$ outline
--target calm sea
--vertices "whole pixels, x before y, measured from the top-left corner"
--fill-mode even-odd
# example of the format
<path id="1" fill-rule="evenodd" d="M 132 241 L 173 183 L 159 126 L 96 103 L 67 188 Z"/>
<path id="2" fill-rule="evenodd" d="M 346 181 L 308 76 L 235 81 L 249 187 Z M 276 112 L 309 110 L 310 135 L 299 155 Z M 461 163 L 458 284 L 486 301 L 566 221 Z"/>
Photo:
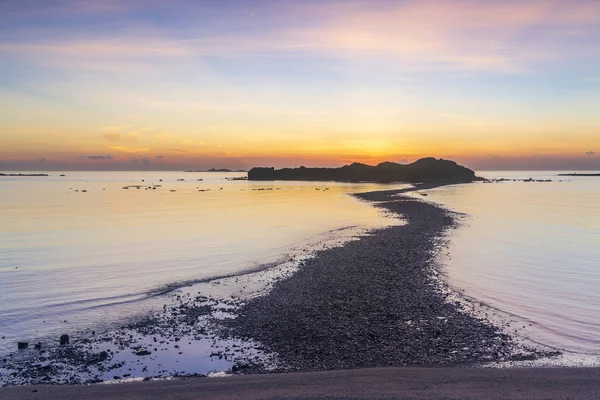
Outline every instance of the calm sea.
<path id="1" fill-rule="evenodd" d="M 445 271 L 452 286 L 464 290 L 466 295 L 490 307 L 496 312 L 515 321 L 512 325 L 520 330 L 522 335 L 532 340 L 567 352 L 566 363 L 582 365 L 598 362 L 599 358 L 583 355 L 600 355 L 600 177 L 557 177 L 558 172 L 495 172 L 478 173 L 486 178 L 551 179 L 556 182 L 510 182 L 448 186 L 429 191 L 428 199 L 444 205 L 455 211 L 466 214 L 461 220 L 461 226 L 451 237 L 450 246 L 444 259 Z"/>
<path id="2" fill-rule="evenodd" d="M 151 172 L 65 172 L 37 178 L 0 178 L 0 338 L 0 354 L 14 350 L 16 340 L 30 340 L 107 325 L 162 306 L 161 296 L 147 296 L 166 288 L 204 279 L 237 273 L 286 260 L 332 236 L 351 236 L 355 227 L 369 228 L 395 223 L 390 218 L 347 193 L 403 187 L 398 185 L 286 182 L 262 183 L 226 180 L 244 174 Z M 521 334 L 534 341 L 580 355 L 600 355 L 600 178 L 557 177 L 555 172 L 479 172 L 481 176 L 490 177 L 552 179 L 556 182 L 542 183 L 509 182 L 450 186 L 432 190 L 427 198 L 463 214 L 460 227 L 451 235 L 450 246 L 444 257 L 444 269 L 450 284 L 522 327 Z"/>
<path id="3" fill-rule="evenodd" d="M 163 306 L 163 298 L 149 295 L 192 282 L 261 268 L 290 259 L 332 237 L 350 236 L 359 228 L 369 228 L 394 223 L 388 217 L 351 196 L 347 193 L 406 186 L 398 185 L 288 182 L 262 183 L 229 180 L 245 173 L 121 172 L 52 172 L 49 177 L 0 177 L 0 355 L 15 350 L 17 340 L 36 341 L 70 332 L 107 328 L 112 324 Z"/>

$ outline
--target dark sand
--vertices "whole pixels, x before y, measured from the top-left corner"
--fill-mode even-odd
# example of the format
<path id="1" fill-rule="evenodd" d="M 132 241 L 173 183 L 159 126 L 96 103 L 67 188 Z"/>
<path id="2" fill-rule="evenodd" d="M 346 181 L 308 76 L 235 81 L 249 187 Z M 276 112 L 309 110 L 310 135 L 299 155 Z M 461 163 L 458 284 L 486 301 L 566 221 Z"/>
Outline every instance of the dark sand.
<path id="1" fill-rule="evenodd" d="M 600 368 L 546 369 L 486 369 L 464 368 L 374 368 L 366 369 L 262 375 L 237 376 L 225 378 L 201 378 L 182 380 L 139 382 L 109 385 L 31 386 L 0 388 L 1 400 L 32 399 L 107 399 L 246 399 L 326 399 L 330 400 L 347 399 L 552 399 L 600 399 Z"/>

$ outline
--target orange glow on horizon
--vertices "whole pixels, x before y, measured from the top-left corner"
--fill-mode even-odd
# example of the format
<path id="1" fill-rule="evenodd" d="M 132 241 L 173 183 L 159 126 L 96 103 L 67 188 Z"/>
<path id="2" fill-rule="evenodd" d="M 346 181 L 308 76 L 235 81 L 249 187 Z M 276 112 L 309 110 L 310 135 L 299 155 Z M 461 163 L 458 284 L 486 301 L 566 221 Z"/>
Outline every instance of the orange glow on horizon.
<path id="1" fill-rule="evenodd" d="M 0 41 L 3 68 L 0 72 L 0 169 L 45 168 L 172 168 L 215 167 L 247 168 L 257 165 L 290 166 L 337 166 L 356 161 L 371 164 L 432 156 L 454 159 L 476 167 L 510 168 L 514 166 L 600 169 L 600 84 L 597 33 L 600 26 L 600 3 L 587 1 L 563 3 L 527 0 L 517 2 L 467 1 L 445 2 L 415 1 L 274 2 L 257 5 L 250 18 L 241 3 L 227 8 L 218 2 L 185 2 L 177 8 L 166 2 L 120 2 L 116 8 L 96 6 L 77 7 L 77 0 L 60 7 L 43 6 L 33 11 L 23 1 L 13 4 L 16 20 L 0 15 L 7 32 Z"/>

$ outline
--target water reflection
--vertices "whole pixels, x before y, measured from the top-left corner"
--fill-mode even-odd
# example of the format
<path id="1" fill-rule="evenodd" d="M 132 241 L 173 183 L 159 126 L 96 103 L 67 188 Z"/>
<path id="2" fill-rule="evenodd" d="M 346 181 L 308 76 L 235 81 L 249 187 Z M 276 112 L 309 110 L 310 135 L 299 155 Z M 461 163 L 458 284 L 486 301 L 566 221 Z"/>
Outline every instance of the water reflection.
<path id="1" fill-rule="evenodd" d="M 600 354 L 600 262 L 600 180 L 596 178 L 571 178 L 562 182 L 540 183 L 507 182 L 495 184 L 460 185 L 436 189 L 430 193 L 428 199 L 447 205 L 452 209 L 469 215 L 453 238 L 446 265 L 447 275 L 454 286 L 465 289 L 467 294 L 509 314 L 514 314 L 526 329 L 524 334 L 545 344 L 572 351 Z M 494 175 L 521 178 L 532 176 L 537 179 L 558 178 L 552 173 L 512 173 Z"/>
<path id="2" fill-rule="evenodd" d="M 1 178 L 2 195 L 0 199 L 0 331 L 7 337 L 0 341 L 0 353 L 18 339 L 37 338 L 47 333 L 70 329 L 77 329 L 141 312 L 153 307 L 152 302 L 139 302 L 148 292 L 172 283 L 230 274 L 272 262 L 324 232 L 351 226 L 378 226 L 391 223 L 381 213 L 346 194 L 403 185 L 348 184 L 324 182 L 255 182 L 225 180 L 242 174 L 153 172 L 67 172 L 65 178 L 54 172 L 51 177 Z M 139 184 L 140 189 L 122 188 Z M 153 185 L 162 185 L 156 189 L 144 189 Z"/>

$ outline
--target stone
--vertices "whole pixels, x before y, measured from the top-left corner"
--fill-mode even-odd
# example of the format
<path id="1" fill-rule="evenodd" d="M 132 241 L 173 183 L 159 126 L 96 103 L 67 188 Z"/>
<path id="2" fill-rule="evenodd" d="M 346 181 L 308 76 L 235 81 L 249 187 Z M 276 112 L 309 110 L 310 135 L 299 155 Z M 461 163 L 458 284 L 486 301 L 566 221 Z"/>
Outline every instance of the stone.
<path id="1" fill-rule="evenodd" d="M 62 334 L 60 338 L 60 344 L 63 345 L 69 344 L 70 340 L 69 335 L 65 334 Z"/>

